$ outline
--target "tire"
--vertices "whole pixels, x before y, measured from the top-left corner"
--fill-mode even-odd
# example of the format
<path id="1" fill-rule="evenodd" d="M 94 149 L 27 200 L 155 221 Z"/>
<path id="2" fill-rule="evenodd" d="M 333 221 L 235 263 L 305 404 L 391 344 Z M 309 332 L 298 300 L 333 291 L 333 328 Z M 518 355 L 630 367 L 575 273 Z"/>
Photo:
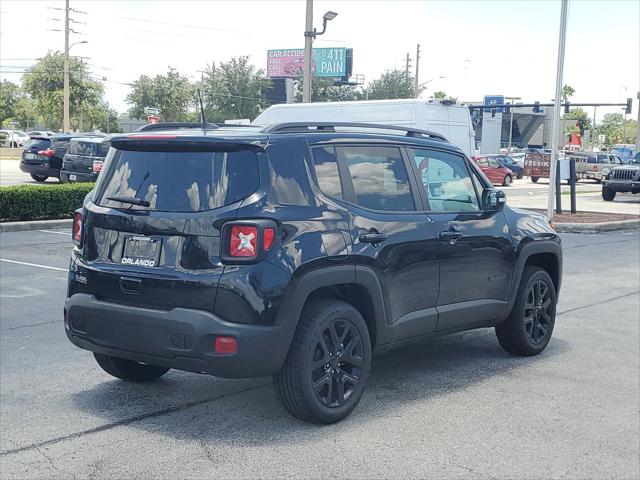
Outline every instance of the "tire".
<path id="1" fill-rule="evenodd" d="M 341 420 L 348 416 L 358 404 L 363 394 L 370 373 L 372 358 L 371 342 L 367 325 L 358 311 L 350 304 L 335 300 L 318 300 L 310 303 L 303 312 L 286 360 L 280 371 L 273 378 L 274 389 L 281 403 L 294 417 L 306 421 L 321 424 L 330 424 Z"/>
<path id="2" fill-rule="evenodd" d="M 612 201 L 615 199 L 616 193 L 615 191 L 607 187 L 603 187 L 602 190 L 602 197 L 604 201 Z"/>
<path id="3" fill-rule="evenodd" d="M 531 177 L 531 181 L 534 183 L 537 183 L 539 179 L 539 177 Z"/>
<path id="4" fill-rule="evenodd" d="M 507 187 L 511 185 L 512 181 L 512 176 L 510 175 L 506 175 L 503 180 L 502 185 Z"/>
<path id="5" fill-rule="evenodd" d="M 594 179 L 597 184 L 601 184 L 602 182 L 602 180 L 600 179 L 594 178 L 596 179 Z"/>
<path id="6" fill-rule="evenodd" d="M 523 177 L 523 173 L 521 173 L 517 175 L 517 179 L 522 179 Z"/>
<path id="7" fill-rule="evenodd" d="M 30 174 L 31 178 L 36 181 L 39 182 L 45 182 L 48 177 L 49 176 L 44 176 L 32 174 Z"/>
<path id="8" fill-rule="evenodd" d="M 527 266 L 524 270 L 518 289 L 516 301 L 509 317 L 503 322 L 495 327 L 496 334 L 499 342 L 503 349 L 512 354 L 522 356 L 529 356 L 536 355 L 543 351 L 551 338 L 555 322 L 557 297 L 552 279 L 544 269 L 534 266 Z"/>
<path id="9" fill-rule="evenodd" d="M 98 364 L 104 371 L 113 376 L 120 379 L 135 382 L 146 382 L 155 380 L 165 374 L 170 369 L 162 367 L 144 364 L 120 358 L 102 354 L 94 353 L 94 356 Z"/>

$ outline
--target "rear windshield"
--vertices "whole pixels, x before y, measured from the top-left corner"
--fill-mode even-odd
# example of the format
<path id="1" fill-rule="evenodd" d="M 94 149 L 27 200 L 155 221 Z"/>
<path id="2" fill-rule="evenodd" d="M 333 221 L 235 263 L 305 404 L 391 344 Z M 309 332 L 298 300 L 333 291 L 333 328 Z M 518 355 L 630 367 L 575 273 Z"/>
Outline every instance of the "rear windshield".
<path id="1" fill-rule="evenodd" d="M 155 151 L 135 151 L 112 149 L 107 157 L 106 165 L 98 179 L 96 204 L 107 207 L 180 212 L 196 212 L 210 210 L 234 203 L 249 196 L 257 190 L 259 183 L 258 160 L 255 152 L 250 150 L 228 151 L 171 152 Z M 107 199 L 114 196 L 135 197 L 151 202 L 149 207 L 138 206 Z"/>
<path id="2" fill-rule="evenodd" d="M 47 139 L 33 138 L 26 143 L 25 148 L 26 149 L 33 149 L 42 150 L 48 148 L 51 142 Z"/>
<path id="3" fill-rule="evenodd" d="M 73 155 L 94 156 L 96 155 L 97 147 L 98 144 L 94 142 L 72 140 L 69 144 L 68 153 Z"/>

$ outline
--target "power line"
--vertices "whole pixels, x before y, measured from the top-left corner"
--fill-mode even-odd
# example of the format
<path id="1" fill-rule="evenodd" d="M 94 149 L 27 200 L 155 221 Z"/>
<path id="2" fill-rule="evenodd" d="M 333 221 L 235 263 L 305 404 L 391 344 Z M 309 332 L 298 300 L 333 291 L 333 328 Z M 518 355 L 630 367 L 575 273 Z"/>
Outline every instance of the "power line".
<path id="1" fill-rule="evenodd" d="M 117 18 L 128 20 L 136 21 L 146 23 L 150 23 L 162 25 L 183 27 L 186 28 L 193 28 L 197 29 L 214 31 L 230 33 L 247 34 L 254 34 L 251 32 L 228 29 L 225 29 L 201 25 L 186 24 L 174 22 L 169 22 L 156 20 L 152 20 L 144 18 L 133 17 L 125 16 L 118 16 Z"/>

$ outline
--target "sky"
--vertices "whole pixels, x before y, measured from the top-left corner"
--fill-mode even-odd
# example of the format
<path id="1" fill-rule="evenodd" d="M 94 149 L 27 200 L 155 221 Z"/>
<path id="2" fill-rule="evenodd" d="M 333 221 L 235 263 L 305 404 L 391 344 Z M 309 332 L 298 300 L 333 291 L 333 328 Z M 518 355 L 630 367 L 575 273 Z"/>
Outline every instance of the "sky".
<path id="1" fill-rule="evenodd" d="M 345 47 L 354 49 L 354 74 L 362 74 L 368 82 L 388 70 L 405 67 L 405 56 L 409 53 L 415 66 L 416 44 L 422 45 L 418 80 L 428 82 L 423 98 L 440 89 L 463 101 L 481 101 L 484 95 L 518 96 L 525 102 L 548 102 L 554 97 L 560 14 L 560 0 L 509 1 L 371 0 L 314 0 L 314 25 L 320 30 L 324 11 L 338 11 L 338 17 L 329 23 L 326 34 L 316 40 L 314 47 Z M 237 0 L 233 1 L 141 0 L 71 0 L 74 22 L 71 42 L 89 41 L 73 47 L 70 54 L 85 57 L 94 77 L 105 78 L 106 100 L 121 113 L 129 108 L 124 99 L 131 88 L 127 85 L 142 74 L 153 75 L 166 72 L 169 65 L 196 81 L 206 65 L 247 54 L 256 67 L 266 69 L 267 49 L 302 48 L 304 44 L 305 1 Z M 624 102 L 627 97 L 634 97 L 634 119 L 638 106 L 637 93 L 640 89 L 640 0 L 570 0 L 563 83 L 575 87 L 574 102 Z M 19 82 L 21 72 L 49 50 L 64 50 L 64 38 L 62 22 L 64 1 L 2 0 L 0 4 L 0 78 Z M 598 121 L 605 113 L 622 111 L 616 108 L 598 108 Z"/>

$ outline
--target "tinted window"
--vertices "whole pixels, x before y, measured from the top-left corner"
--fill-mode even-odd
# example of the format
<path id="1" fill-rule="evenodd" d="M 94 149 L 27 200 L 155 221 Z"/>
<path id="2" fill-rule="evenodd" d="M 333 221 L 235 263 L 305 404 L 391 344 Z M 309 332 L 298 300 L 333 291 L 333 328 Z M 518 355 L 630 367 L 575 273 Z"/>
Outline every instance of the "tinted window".
<path id="1" fill-rule="evenodd" d="M 316 175 L 318 180 L 319 187 L 324 194 L 330 197 L 342 199 L 342 194 L 339 174 L 337 161 L 334 147 L 330 146 L 313 148 L 312 153 Z"/>
<path id="2" fill-rule="evenodd" d="M 209 210 L 230 204 L 248 197 L 257 190 L 259 183 L 257 156 L 253 151 L 246 150 L 229 152 L 214 151 L 194 152 L 130 151 L 111 149 L 108 155 L 96 189 L 99 193 L 97 204 L 110 207 L 182 212 L 193 212 Z M 150 207 L 134 206 L 106 199 L 110 196 L 138 197 L 151 203 Z"/>
<path id="3" fill-rule="evenodd" d="M 497 160 L 493 158 L 489 158 L 488 161 L 488 165 L 491 167 L 498 168 L 501 166 Z"/>
<path id="4" fill-rule="evenodd" d="M 355 195 L 355 200 L 358 205 L 375 210 L 392 211 L 408 211 L 415 210 L 415 206 L 409 185 L 407 172 L 399 149 L 391 147 L 354 146 L 352 147 L 341 147 L 350 175 Z"/>
<path id="5" fill-rule="evenodd" d="M 95 156 L 95 152 L 97 151 L 97 144 L 94 142 L 81 141 L 77 140 L 72 140 L 69 144 L 68 152 L 67 153 L 75 155 L 91 156 Z"/>
<path id="6" fill-rule="evenodd" d="M 102 157 L 106 157 L 108 153 L 111 143 L 109 142 L 101 142 L 98 146 L 98 151 L 97 156 Z"/>
<path id="7" fill-rule="evenodd" d="M 42 150 L 48 148 L 50 144 L 50 141 L 46 139 L 32 138 L 25 145 L 25 149 L 36 150 Z"/>
<path id="8" fill-rule="evenodd" d="M 464 160 L 461 156 L 438 151 L 412 149 L 413 157 L 425 190 L 428 206 L 431 211 L 447 211 L 456 212 L 480 210 L 477 195 Z"/>

